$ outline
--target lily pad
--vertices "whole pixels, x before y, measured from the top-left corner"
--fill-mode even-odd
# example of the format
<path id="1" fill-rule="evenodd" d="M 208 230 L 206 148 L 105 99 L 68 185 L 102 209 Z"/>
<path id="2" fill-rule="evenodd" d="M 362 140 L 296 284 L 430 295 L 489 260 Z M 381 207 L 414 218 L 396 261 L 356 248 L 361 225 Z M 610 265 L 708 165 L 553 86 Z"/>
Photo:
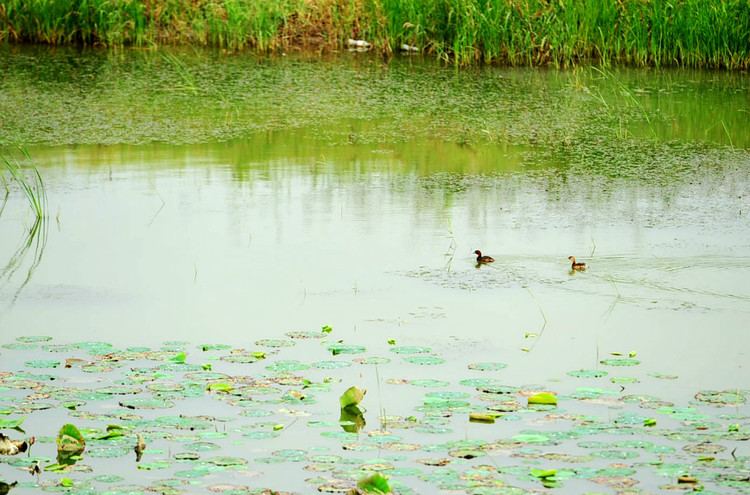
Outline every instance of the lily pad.
<path id="1" fill-rule="evenodd" d="M 483 363 L 473 363 L 468 365 L 468 368 L 472 370 L 483 371 L 495 371 L 503 369 L 507 367 L 507 364 L 496 362 L 485 362 Z"/>
<path id="2" fill-rule="evenodd" d="M 413 346 L 398 346 L 394 347 L 390 347 L 389 351 L 397 354 L 412 354 L 427 353 L 431 352 L 431 349 L 427 347 Z"/>
<path id="3" fill-rule="evenodd" d="M 356 358 L 351 361 L 361 364 L 386 364 L 392 361 L 388 358 L 380 357 L 369 357 L 365 358 Z"/>
<path id="4" fill-rule="evenodd" d="M 338 343 L 330 344 L 327 348 L 333 355 L 346 354 L 358 354 L 363 353 L 367 350 L 364 346 L 348 345 Z"/>
<path id="5" fill-rule="evenodd" d="M 442 364 L 446 361 L 441 358 L 433 356 L 410 356 L 403 359 L 406 361 L 414 364 L 423 365 L 435 365 Z"/>
<path id="6" fill-rule="evenodd" d="M 256 341 L 255 345 L 274 348 L 289 347 L 296 345 L 296 343 L 292 340 L 270 339 L 261 339 L 263 340 Z"/>
<path id="7" fill-rule="evenodd" d="M 700 402 L 708 403 L 718 405 L 727 405 L 731 406 L 744 403 L 748 400 L 742 393 L 736 390 L 717 391 L 705 390 L 695 394 L 695 399 Z"/>
<path id="8" fill-rule="evenodd" d="M 422 380 L 413 380 L 408 383 L 412 385 L 420 387 L 429 388 L 436 388 L 450 386 L 450 382 L 432 379 L 424 379 Z"/>
<path id="9" fill-rule="evenodd" d="M 600 363 L 605 365 L 612 366 L 635 366 L 641 363 L 641 361 L 636 359 L 628 358 L 613 358 L 609 359 L 601 360 Z"/>
<path id="10" fill-rule="evenodd" d="M 288 372 L 306 370 L 310 368 L 310 366 L 299 362 L 295 360 L 290 360 L 288 361 L 280 361 L 271 365 L 266 366 L 266 369 L 271 371 L 278 372 Z"/>
<path id="11" fill-rule="evenodd" d="M 174 403 L 168 400 L 164 400 L 155 398 L 136 398 L 134 399 L 124 400 L 119 402 L 119 406 L 131 409 L 165 409 L 174 407 Z"/>
<path id="12" fill-rule="evenodd" d="M 54 339 L 50 336 L 21 336 L 16 338 L 16 341 L 20 342 L 31 343 L 46 342 Z"/>
<path id="13" fill-rule="evenodd" d="M 590 370 L 580 369 L 582 370 L 570 371 L 567 374 L 570 376 L 578 378 L 597 378 L 607 376 L 607 372 L 599 370 Z"/>
<path id="14" fill-rule="evenodd" d="M 332 369 L 343 368 L 352 366 L 352 362 L 342 361 L 322 361 L 311 364 L 313 367 L 321 369 Z"/>

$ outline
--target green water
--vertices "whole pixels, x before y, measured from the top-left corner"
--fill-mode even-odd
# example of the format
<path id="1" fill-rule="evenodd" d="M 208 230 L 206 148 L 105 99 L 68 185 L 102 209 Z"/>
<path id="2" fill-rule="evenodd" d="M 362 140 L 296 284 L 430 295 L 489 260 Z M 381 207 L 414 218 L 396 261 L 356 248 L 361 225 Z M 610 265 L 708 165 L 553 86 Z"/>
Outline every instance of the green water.
<path id="1" fill-rule="evenodd" d="M 104 340 L 119 349 L 183 341 L 192 365 L 205 361 L 195 345 L 220 343 L 253 350 L 260 339 L 284 339 L 287 332 L 335 328 L 326 340 L 365 347 L 363 357 L 392 356 L 388 339 L 400 346 L 425 346 L 445 363 L 429 366 L 398 359 L 378 366 L 310 371 L 311 380 L 341 379 L 325 399 L 300 407 L 320 421 L 338 421 L 337 389 L 359 383 L 369 389 L 368 430 L 377 428 L 379 409 L 402 417 L 415 414 L 423 400 L 398 386 L 398 380 L 436 379 L 479 396 L 457 381 L 482 376 L 523 388 L 547 387 L 568 395 L 581 386 L 598 386 L 620 395 L 649 394 L 687 406 L 699 390 L 747 388 L 747 323 L 750 310 L 750 228 L 749 81 L 738 73 L 580 69 L 575 71 L 487 68 L 459 71 L 415 58 L 383 60 L 346 52 L 327 59 L 285 57 L 270 59 L 206 52 L 98 51 L 0 46 L 0 141 L 27 146 L 45 179 L 50 217 L 36 236 L 27 235 L 33 220 L 14 183 L 0 210 L 0 324 L 5 345 L 24 335 L 50 335 L 54 344 Z M 442 442 L 471 438 L 492 441 L 534 428 L 536 417 L 528 415 L 499 432 L 466 425 L 458 412 Z M 317 431 L 306 428 L 249 454 L 239 443 L 223 442 L 228 455 L 265 456 L 281 448 L 341 448 L 318 439 Z M 269 464 L 257 486 L 316 492 L 309 472 Z M 269 355 L 268 365 L 286 358 L 309 364 L 327 359 L 350 362 L 358 356 L 332 355 L 315 340 Z M 29 433 L 52 437 L 68 412 L 56 407 L 49 417 L 29 414 Z M 3 348 L 4 371 L 28 370 L 25 362 L 46 357 Z M 243 367 L 216 362 L 215 370 L 233 375 L 269 374 L 265 363 Z M 194 400 L 185 412 L 237 416 L 232 408 Z M 623 370 L 600 361 L 633 351 L 642 364 Z M 579 381 L 567 373 L 583 369 L 606 369 L 608 376 Z M 406 474 L 399 480 L 416 491 L 434 489 L 433 481 L 411 481 Z M 569 255 L 589 263 L 588 272 L 569 274 Z M 497 259 L 492 265 L 474 266 L 475 248 Z M 482 362 L 507 364 L 502 369 L 479 372 L 467 367 Z M 87 383 L 92 375 L 73 371 L 62 382 Z M 564 486 L 581 491 L 602 489 L 579 479 Z M 729 439 L 724 444 L 744 458 L 743 443 Z M 395 462 L 413 468 L 422 451 Z M 641 487 L 654 490 L 660 483 L 643 474 Z M 612 377 L 633 377 L 637 383 L 614 384 Z M 106 384 L 120 382 L 116 373 L 101 379 Z M 733 411 L 746 420 L 746 405 Z"/>

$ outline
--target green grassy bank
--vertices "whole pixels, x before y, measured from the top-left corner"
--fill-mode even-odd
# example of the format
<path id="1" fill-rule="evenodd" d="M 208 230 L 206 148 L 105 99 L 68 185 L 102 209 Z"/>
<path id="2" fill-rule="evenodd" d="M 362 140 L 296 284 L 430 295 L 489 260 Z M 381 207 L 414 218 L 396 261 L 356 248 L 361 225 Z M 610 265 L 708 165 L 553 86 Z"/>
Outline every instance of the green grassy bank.
<path id="1" fill-rule="evenodd" d="M 425 53 L 464 65 L 481 62 L 521 65 L 570 65 L 582 60 L 655 66 L 671 65 L 733 69 L 750 67 L 750 0 L 336 0 L 4 0 L 0 5 L 0 40 L 11 42 L 121 46 L 151 46 L 164 43 L 210 45 L 236 50 L 248 48 L 264 51 L 344 48 L 349 38 L 367 40 L 375 50 L 393 54 L 406 43 Z"/>

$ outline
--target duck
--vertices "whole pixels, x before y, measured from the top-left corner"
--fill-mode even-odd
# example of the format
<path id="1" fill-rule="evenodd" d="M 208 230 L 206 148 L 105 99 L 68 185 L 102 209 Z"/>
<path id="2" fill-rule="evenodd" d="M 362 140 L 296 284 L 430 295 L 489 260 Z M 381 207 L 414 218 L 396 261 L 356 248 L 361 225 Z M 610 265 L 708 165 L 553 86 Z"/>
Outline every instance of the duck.
<path id="1" fill-rule="evenodd" d="M 476 259 L 477 263 L 490 263 L 495 261 L 492 257 L 488 256 L 483 256 L 481 252 L 482 251 L 476 250 L 472 253 L 477 255 Z"/>
<path id="2" fill-rule="evenodd" d="M 576 262 L 576 260 L 574 256 L 569 256 L 568 259 L 572 261 L 571 269 L 573 270 L 582 271 L 586 270 L 587 266 L 586 263 L 580 262 Z"/>

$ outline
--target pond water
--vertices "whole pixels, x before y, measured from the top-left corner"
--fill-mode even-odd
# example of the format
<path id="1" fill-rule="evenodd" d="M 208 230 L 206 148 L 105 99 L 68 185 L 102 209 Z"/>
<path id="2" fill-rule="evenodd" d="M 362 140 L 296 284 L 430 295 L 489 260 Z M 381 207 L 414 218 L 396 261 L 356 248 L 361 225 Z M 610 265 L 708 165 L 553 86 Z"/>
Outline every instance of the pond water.
<path id="1" fill-rule="evenodd" d="M 386 461 L 400 493 L 455 489 L 473 493 L 509 493 L 542 485 L 513 471 L 569 461 L 539 459 L 546 452 L 582 453 L 576 443 L 533 453 L 510 460 L 507 446 L 490 453 L 491 461 L 453 456 L 464 471 L 491 464 L 501 475 L 472 488 L 456 474 L 438 481 L 440 468 L 414 462 L 433 450 L 342 453 L 340 439 L 321 438 L 315 421 L 332 422 L 339 433 L 337 397 L 352 384 L 368 389 L 366 421 L 357 445 L 376 445 L 379 415 L 416 416 L 424 430 L 402 441 L 426 446 L 461 440 L 493 442 L 539 428 L 547 412 L 528 411 L 501 426 L 468 424 L 468 410 L 484 410 L 473 380 L 572 396 L 583 387 L 599 387 L 600 406 L 567 403 L 561 411 L 611 419 L 628 411 L 622 396 L 652 396 L 687 407 L 699 391 L 736 389 L 738 399 L 707 413 L 722 430 L 735 423 L 750 429 L 747 405 L 750 293 L 750 134 L 750 85 L 745 74 L 585 68 L 567 71 L 488 68 L 458 71 L 413 58 L 384 61 L 361 54 L 340 54 L 324 60 L 301 57 L 258 58 L 209 52 L 78 51 L 4 47 L 0 64 L 0 140 L 25 144 L 45 180 L 50 216 L 33 237 L 28 234 L 32 219 L 24 196 L 12 186 L 0 215 L 0 317 L 3 371 L 37 373 L 28 362 L 97 356 L 132 349 L 117 364 L 153 372 L 154 363 L 184 351 L 191 366 L 211 363 L 214 372 L 279 381 L 275 365 L 293 360 L 313 368 L 298 372 L 321 388 L 316 401 L 259 400 L 243 416 L 214 394 L 190 396 L 167 414 L 232 416 L 232 422 L 213 421 L 202 433 L 226 433 L 218 455 L 249 459 L 251 468 L 228 461 L 222 474 L 182 474 L 173 457 L 183 446 L 180 435 L 125 417 L 117 395 L 78 408 L 102 417 L 86 417 L 59 406 L 29 414 L 12 399 L 5 414 L 27 414 L 24 430 L 53 440 L 33 453 L 54 457 L 54 436 L 65 421 L 100 430 L 114 420 L 143 430 L 155 449 L 148 460 L 169 465 L 125 469 L 125 481 L 176 479 L 195 491 L 220 482 L 304 493 L 325 485 L 299 463 L 267 461 L 273 451 L 315 464 L 315 454 L 343 456 L 346 464 Z M 51 371 L 69 387 L 95 388 L 134 380 L 119 368 L 88 374 L 75 367 Z M 449 397 L 470 402 L 420 410 L 429 390 L 400 383 L 427 379 L 445 382 Z M 744 459 L 711 478 L 748 471 L 748 442 L 724 437 L 723 460 Z M 66 474 L 84 490 L 103 491 L 91 478 L 114 472 L 110 461 L 83 457 L 95 472 Z M 294 421 L 301 421 L 294 430 L 254 444 L 241 435 Z M 228 361 L 232 348 L 267 352 L 266 360 L 242 365 Z M 638 466 L 639 487 L 651 491 L 671 479 Z M 574 477 L 563 482 L 569 491 L 615 490 Z M 150 380 L 172 385 L 192 382 L 174 367 Z M 325 324 L 334 329 L 319 339 L 290 338 L 290 332 L 319 332 Z M 570 273 L 570 255 L 590 265 L 586 272 Z M 474 249 L 494 257 L 496 262 L 476 267 Z M 144 395 L 173 399 L 174 390 L 142 390 Z M 255 410 L 273 416 L 260 426 L 248 420 Z M 61 403 L 81 398 L 45 389 Z M 7 483 L 15 479 L 13 466 L 0 465 Z M 386 357 L 374 366 L 351 360 Z M 137 407 L 146 420 L 162 415 Z M 165 355 L 149 356 L 144 349 L 165 349 Z M 451 430 L 433 436 L 436 423 Z M 113 347 L 77 345 L 93 340 Z M 329 349 L 333 342 L 358 348 Z M 28 336 L 52 336 L 38 344 Z"/>

